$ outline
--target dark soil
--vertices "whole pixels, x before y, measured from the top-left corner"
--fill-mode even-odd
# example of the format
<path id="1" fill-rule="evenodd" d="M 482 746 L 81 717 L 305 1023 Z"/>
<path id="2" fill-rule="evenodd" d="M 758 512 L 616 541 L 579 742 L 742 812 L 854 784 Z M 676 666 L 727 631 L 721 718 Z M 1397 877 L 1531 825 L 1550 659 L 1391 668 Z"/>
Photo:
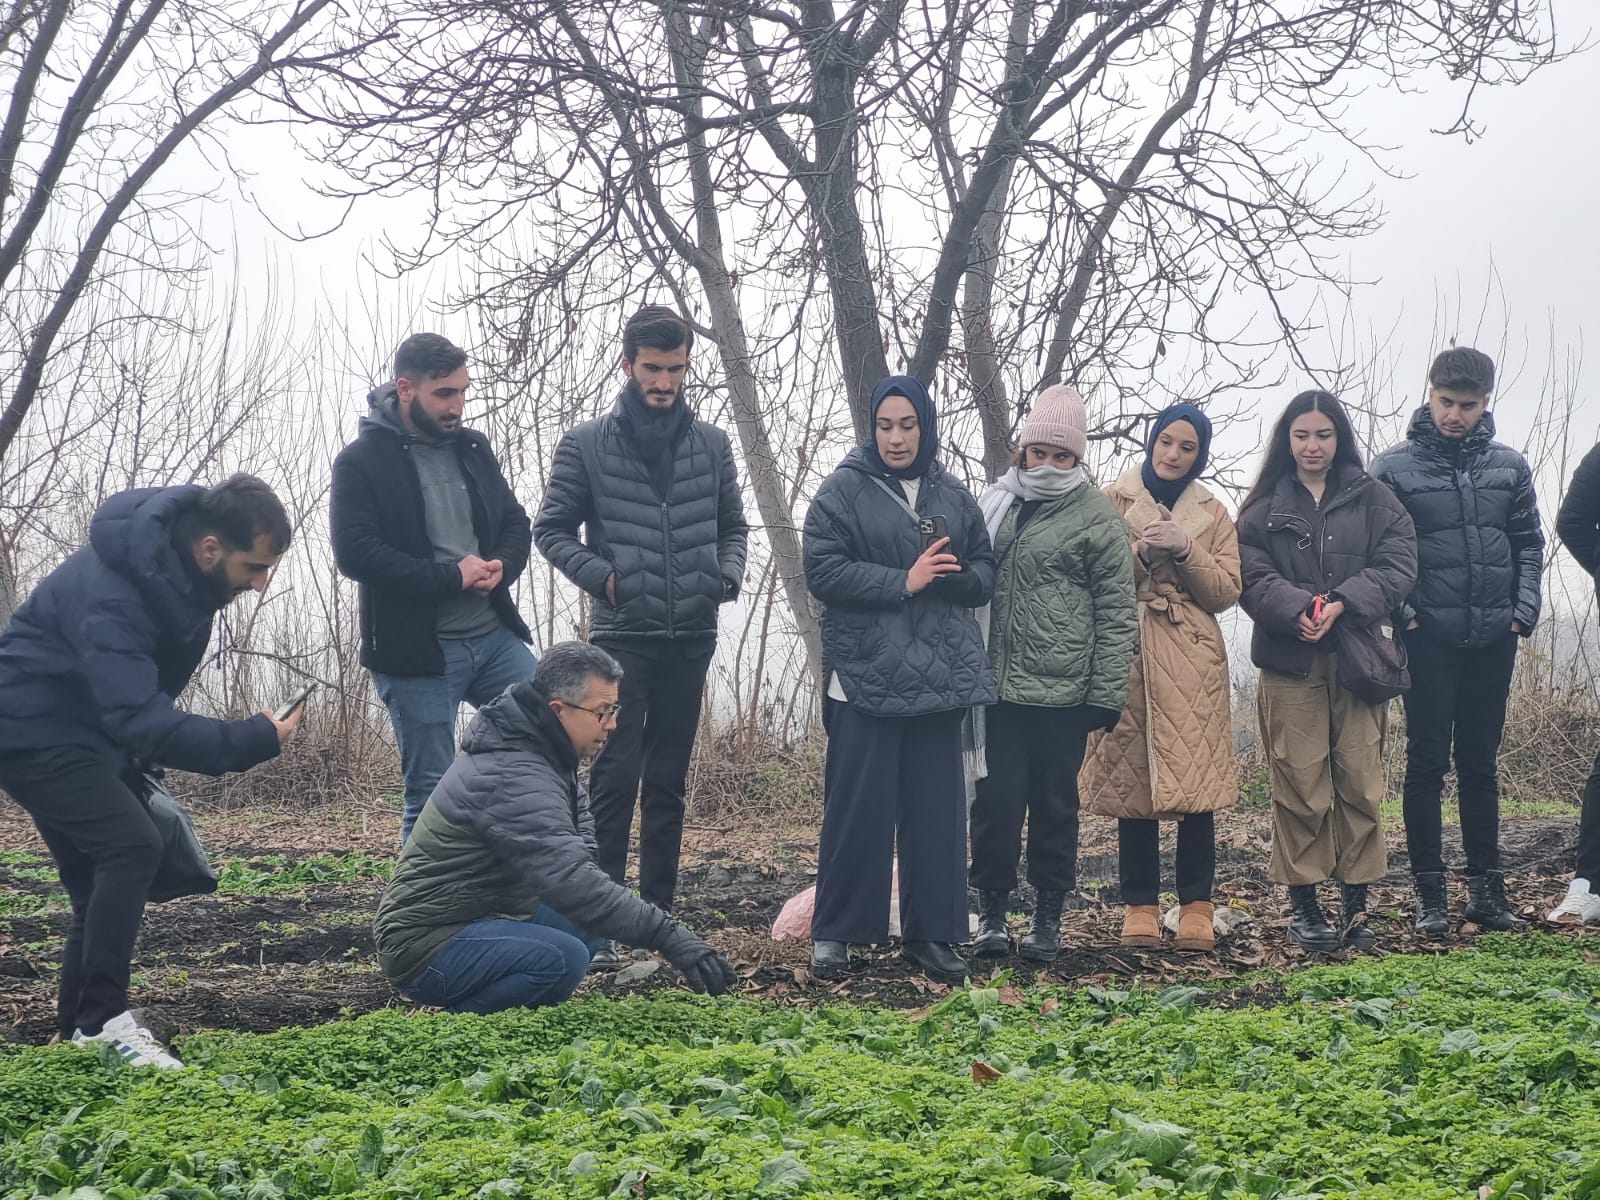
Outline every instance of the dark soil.
<path id="1" fill-rule="evenodd" d="M 156 1032 L 166 1035 L 218 1028 L 257 1031 L 317 1023 L 403 1003 L 378 972 L 369 924 L 382 884 L 317 884 L 287 895 L 199 897 L 149 907 L 134 961 L 133 997 Z M 974 978 L 987 979 L 1007 970 L 1014 985 L 1160 985 L 1179 981 L 1213 985 L 1204 1002 L 1223 1008 L 1283 1003 L 1287 997 L 1272 972 L 1307 964 L 1313 957 L 1285 943 L 1286 897 L 1268 878 L 1267 813 L 1249 808 L 1222 815 L 1218 823 L 1218 899 L 1250 918 L 1209 956 L 1122 948 L 1117 941 L 1121 917 L 1113 822 L 1084 820 L 1077 889 L 1064 919 L 1065 947 L 1055 963 L 1041 970 L 1015 957 L 974 963 Z M 893 946 L 859 947 L 857 969 L 841 983 L 814 982 L 807 971 L 809 943 L 771 941 L 770 928 L 784 902 L 814 879 L 814 831 L 803 827 L 769 829 L 754 827 L 690 830 L 679 891 L 678 919 L 706 935 L 736 963 L 746 995 L 801 1006 L 847 1000 L 919 1009 L 950 990 L 905 965 Z M 54 978 L 68 919 L 53 880 L 28 878 L 48 861 L 0 865 L 0 1037 L 40 1043 L 54 1035 Z M 1522 913 L 1536 921 L 1563 891 L 1571 870 L 1576 818 L 1507 820 L 1501 839 L 1510 892 Z M 265 842 L 259 828 L 238 828 L 221 819 L 201 822 L 208 846 L 218 858 L 348 852 L 383 853 L 393 832 L 382 825 L 348 834 L 349 820 L 319 838 L 314 815 L 301 821 L 293 842 Z M 1391 873 L 1371 891 L 1371 920 L 1381 952 L 1438 952 L 1470 944 L 1479 931 L 1459 921 L 1465 884 L 1452 885 L 1456 925 L 1449 943 L 1425 943 L 1414 934 L 1403 844 L 1391 830 Z M 638 982 L 619 984 L 613 975 L 592 975 L 584 989 L 612 995 L 680 987 L 676 972 L 664 965 Z M 0 849 L 39 848 L 25 825 L 0 822 Z M 1032 894 L 1024 886 L 1012 904 L 1018 914 L 1031 910 Z M 1455 830 L 1447 830 L 1447 862 L 1461 859 Z M 1171 830 L 1167 830 L 1164 870 L 1171 880 Z M 1331 886 L 1324 903 L 1338 904 Z"/>

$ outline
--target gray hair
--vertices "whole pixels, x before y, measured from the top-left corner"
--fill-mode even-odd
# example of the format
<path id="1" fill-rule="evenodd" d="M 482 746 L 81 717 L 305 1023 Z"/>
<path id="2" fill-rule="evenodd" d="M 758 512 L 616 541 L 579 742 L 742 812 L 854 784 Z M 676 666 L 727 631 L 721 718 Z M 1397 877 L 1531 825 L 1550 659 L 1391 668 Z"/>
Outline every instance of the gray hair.
<path id="1" fill-rule="evenodd" d="M 568 641 L 549 646 L 540 657 L 533 680 L 535 687 L 547 697 L 575 705 L 583 703 L 592 679 L 598 678 L 607 683 L 617 684 L 623 676 L 623 668 L 608 652 L 596 645 L 577 641 Z"/>

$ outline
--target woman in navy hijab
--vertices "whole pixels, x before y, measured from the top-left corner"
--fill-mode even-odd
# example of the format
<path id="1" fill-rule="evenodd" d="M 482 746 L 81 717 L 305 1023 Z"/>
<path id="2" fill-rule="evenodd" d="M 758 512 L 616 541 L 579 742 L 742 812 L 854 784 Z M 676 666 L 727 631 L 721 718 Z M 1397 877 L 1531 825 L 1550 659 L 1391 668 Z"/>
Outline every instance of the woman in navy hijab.
<path id="1" fill-rule="evenodd" d="M 838 978 L 851 968 L 847 946 L 887 941 L 892 868 L 898 858 L 902 957 L 932 977 L 959 984 L 968 966 L 952 947 L 970 937 L 967 900 L 966 803 L 961 732 L 963 711 L 996 699 L 990 667 L 973 610 L 988 603 L 995 579 L 995 562 L 978 504 L 962 483 L 938 464 L 937 413 L 923 383 L 905 375 L 880 382 L 872 396 L 872 432 L 820 486 L 804 525 L 804 566 L 809 590 L 823 606 L 824 722 L 828 737 L 813 935 L 812 973 L 822 979 Z"/>

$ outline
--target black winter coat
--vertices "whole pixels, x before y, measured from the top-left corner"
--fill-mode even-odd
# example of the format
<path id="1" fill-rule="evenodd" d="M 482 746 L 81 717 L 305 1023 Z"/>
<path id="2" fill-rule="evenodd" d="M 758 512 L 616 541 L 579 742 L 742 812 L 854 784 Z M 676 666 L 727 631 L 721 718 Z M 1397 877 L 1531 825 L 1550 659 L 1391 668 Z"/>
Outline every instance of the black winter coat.
<path id="1" fill-rule="evenodd" d="M 1577 563 L 1600 585 L 1600 444 L 1587 453 L 1575 471 L 1571 484 L 1560 506 L 1556 521 L 1556 534 Z"/>
<path id="2" fill-rule="evenodd" d="M 664 497 L 621 425 L 621 401 L 612 413 L 573 428 L 559 441 L 533 535 L 539 550 L 559 571 L 592 597 L 591 636 L 594 641 L 620 643 L 672 639 L 715 639 L 720 604 L 737 596 L 745 568 L 748 530 L 730 438 L 719 428 L 696 418 L 674 444 L 670 489 Z M 616 606 L 607 597 L 606 580 L 615 573 Z"/>
<path id="3" fill-rule="evenodd" d="M 991 667 L 973 610 L 989 602 L 995 584 L 996 562 L 977 502 L 963 485 L 935 462 L 921 481 L 914 509 L 921 516 L 942 515 L 962 571 L 943 577 L 910 599 L 903 598 L 908 571 L 923 550 L 917 522 L 879 483 L 894 487 L 888 477 L 875 474 L 859 446 L 821 485 L 805 519 L 803 557 L 808 589 L 822 604 L 823 663 L 825 680 L 837 672 L 848 702 L 875 716 L 903 717 L 995 703 L 998 699 Z"/>
<path id="4" fill-rule="evenodd" d="M 242 771 L 278 755 L 280 747 L 274 726 L 264 714 L 233 722 L 184 713 L 173 705 L 204 657 L 220 602 L 196 570 L 186 567 L 172 538 L 175 521 L 203 495 L 203 487 L 184 486 L 126 491 L 108 498 L 92 519 L 89 544 L 73 553 L 36 587 L 0 636 L 0 753 L 57 745 L 86 746 L 114 757 L 120 765 L 159 765 L 212 775 Z"/>
<path id="5" fill-rule="evenodd" d="M 436 562 L 427 527 L 422 488 L 409 453 L 411 440 L 400 432 L 370 418 L 333 462 L 329 517 L 334 555 L 339 571 L 359 584 L 361 662 L 372 671 L 401 676 L 443 675 L 445 662 L 437 634 L 438 605 L 462 592 L 457 564 Z M 531 550 L 530 520 L 505 479 L 483 433 L 463 428 L 454 439 L 471 497 L 473 527 L 483 559 L 503 562 L 503 582 L 490 594 L 490 606 L 512 632 L 526 643 L 533 639 L 512 598 L 510 589 L 525 569 Z"/>
<path id="6" fill-rule="evenodd" d="M 1419 576 L 1402 617 L 1418 621 L 1421 631 L 1441 643 L 1466 648 L 1487 645 L 1507 636 L 1515 619 L 1529 636 L 1540 616 L 1544 545 L 1531 470 L 1518 452 L 1494 440 L 1493 416 L 1487 412 L 1466 439 L 1451 440 L 1438 433 L 1426 404 L 1413 416 L 1405 443 L 1383 453 L 1371 464 L 1371 474 L 1390 488 L 1412 516 L 1418 536 Z"/>
<path id="7" fill-rule="evenodd" d="M 590 935 L 617 939 L 633 946 L 657 949 L 677 927 L 665 913 L 611 880 L 595 862 L 592 819 L 578 775 L 578 758 L 569 736 L 539 690 L 529 681 L 515 686 L 478 710 L 463 737 L 460 756 L 456 758 L 429 799 L 378 906 L 374 923 L 375 941 L 386 976 L 399 987 L 418 975 L 447 941 L 467 925 L 489 917 L 528 918 L 546 903 Z"/>
<path id="8" fill-rule="evenodd" d="M 1365 473 L 1340 465 L 1328 482 L 1320 508 L 1294 475 L 1279 480 L 1271 495 L 1242 509 L 1237 523 L 1244 585 L 1239 605 L 1253 619 L 1252 658 L 1255 666 L 1302 678 L 1309 674 L 1318 645 L 1330 650 L 1334 642 L 1309 643 L 1299 640 L 1298 617 L 1308 609 L 1315 595 L 1337 591 L 1346 608 L 1339 620 L 1368 625 L 1385 618 L 1394 619 L 1417 578 L 1417 545 L 1412 519 L 1392 493 Z"/>

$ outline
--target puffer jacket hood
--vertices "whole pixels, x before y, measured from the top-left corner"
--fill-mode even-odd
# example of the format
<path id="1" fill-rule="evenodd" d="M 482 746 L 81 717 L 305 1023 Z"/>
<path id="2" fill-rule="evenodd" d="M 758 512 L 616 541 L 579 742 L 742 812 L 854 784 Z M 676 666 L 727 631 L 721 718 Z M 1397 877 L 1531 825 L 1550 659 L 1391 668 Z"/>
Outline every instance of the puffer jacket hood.
<path id="1" fill-rule="evenodd" d="M 1393 491 L 1415 521 L 1420 569 L 1402 617 L 1416 619 L 1422 632 L 1438 642 L 1461 647 L 1483 646 L 1507 637 L 1515 620 L 1530 635 L 1540 616 L 1544 546 L 1531 470 L 1518 452 L 1494 440 L 1494 415 L 1486 412 L 1465 439 L 1450 439 L 1438 432 L 1427 404 L 1412 416 L 1406 442 L 1375 458 L 1370 473 Z"/>
<path id="2" fill-rule="evenodd" d="M 460 747 L 463 753 L 484 754 L 521 748 L 531 750 L 562 771 L 576 771 L 580 761 L 569 736 L 549 704 L 548 698 L 530 681 L 521 681 L 477 710 L 461 739 Z"/>
<path id="3" fill-rule="evenodd" d="M 174 631 L 193 632 L 197 623 L 208 623 L 223 601 L 203 586 L 197 572 L 186 567 L 172 539 L 173 529 L 180 516 L 197 502 L 206 489 L 198 486 L 135 489 L 111 496 L 98 508 L 90 524 L 90 544 L 105 566 L 130 580 L 150 604 L 150 612 L 163 626 Z"/>

